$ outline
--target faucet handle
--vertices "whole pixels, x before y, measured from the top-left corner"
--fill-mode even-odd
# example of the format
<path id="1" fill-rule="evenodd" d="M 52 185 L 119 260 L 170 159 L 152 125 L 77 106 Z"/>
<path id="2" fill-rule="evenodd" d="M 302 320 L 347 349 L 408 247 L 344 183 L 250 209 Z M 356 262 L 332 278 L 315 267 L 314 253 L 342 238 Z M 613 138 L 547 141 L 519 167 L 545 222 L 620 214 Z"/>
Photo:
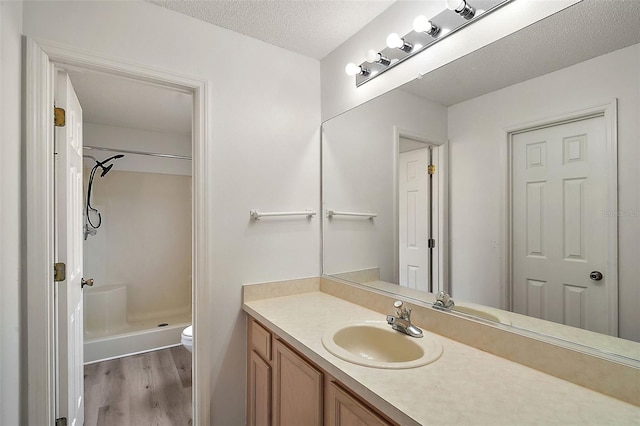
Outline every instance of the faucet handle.
<path id="1" fill-rule="evenodd" d="M 439 308 L 452 309 L 455 304 L 453 300 L 450 296 L 450 295 L 443 291 L 438 292 L 437 300 L 434 302 L 434 306 Z"/>
<path id="2" fill-rule="evenodd" d="M 408 308 L 404 307 L 404 303 L 403 302 L 398 300 L 394 302 L 394 306 L 396 309 L 396 315 L 401 318 L 407 320 L 411 319 L 410 318 L 411 312 L 411 308 Z"/>

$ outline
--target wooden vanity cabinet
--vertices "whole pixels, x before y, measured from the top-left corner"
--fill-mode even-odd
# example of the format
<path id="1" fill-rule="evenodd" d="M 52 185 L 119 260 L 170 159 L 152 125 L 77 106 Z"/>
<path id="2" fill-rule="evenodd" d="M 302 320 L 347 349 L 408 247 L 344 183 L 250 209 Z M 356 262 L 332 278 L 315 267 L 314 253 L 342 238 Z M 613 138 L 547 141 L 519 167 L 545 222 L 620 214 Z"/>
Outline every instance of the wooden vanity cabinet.
<path id="1" fill-rule="evenodd" d="M 262 425 L 267 426 L 271 425 L 272 412 L 271 407 L 272 403 L 271 398 L 272 376 L 271 366 L 258 355 L 255 351 L 250 351 L 249 355 L 247 409 L 247 423 L 250 425 Z"/>
<path id="2" fill-rule="evenodd" d="M 299 354 L 253 318 L 249 316 L 248 325 L 248 349 L 247 424 L 251 426 L 323 426 L 394 425 L 348 390 L 345 386 Z"/>
<path id="3" fill-rule="evenodd" d="M 361 400 L 345 389 L 336 380 L 332 380 L 327 383 L 326 389 L 325 412 L 325 426 L 391 426 L 394 424 L 389 422 L 378 414 Z"/>
<path id="4" fill-rule="evenodd" d="M 273 390 L 274 424 L 286 426 L 323 426 L 323 373 L 281 342 L 282 341 L 275 339 L 274 346 L 273 373 L 274 371 Z"/>
<path id="5" fill-rule="evenodd" d="M 271 426 L 272 422 L 272 378 L 271 355 L 272 337 L 270 332 L 249 317 L 248 335 L 247 398 L 247 425 Z"/>

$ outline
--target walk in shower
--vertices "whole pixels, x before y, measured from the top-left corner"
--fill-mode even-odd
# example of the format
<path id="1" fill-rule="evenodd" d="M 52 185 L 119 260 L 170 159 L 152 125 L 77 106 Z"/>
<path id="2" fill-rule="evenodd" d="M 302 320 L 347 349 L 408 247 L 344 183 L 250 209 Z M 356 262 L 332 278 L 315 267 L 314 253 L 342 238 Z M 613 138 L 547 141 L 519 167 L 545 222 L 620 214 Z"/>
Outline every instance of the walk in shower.
<path id="1" fill-rule="evenodd" d="M 84 361 L 88 363 L 179 345 L 182 330 L 192 323 L 191 232 L 192 181 L 190 156 L 140 150 L 95 146 L 89 142 L 105 135 L 128 133 L 127 141 L 155 139 L 152 132 L 129 129 L 118 129 L 87 123 L 85 127 L 85 213 L 84 276 L 94 278 L 94 286 L 84 288 Z M 185 134 L 183 144 L 190 148 L 190 136 Z"/>

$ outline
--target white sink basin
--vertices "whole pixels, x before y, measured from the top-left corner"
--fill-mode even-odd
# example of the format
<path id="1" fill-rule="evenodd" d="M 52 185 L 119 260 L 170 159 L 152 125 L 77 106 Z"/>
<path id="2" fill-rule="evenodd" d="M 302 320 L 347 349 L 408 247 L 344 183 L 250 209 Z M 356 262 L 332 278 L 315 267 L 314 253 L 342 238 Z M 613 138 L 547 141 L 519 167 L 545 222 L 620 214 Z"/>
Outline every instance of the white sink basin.
<path id="1" fill-rule="evenodd" d="M 498 311 L 490 308 L 478 306 L 466 305 L 458 305 L 456 304 L 452 310 L 455 311 L 471 315 L 488 320 L 505 324 L 510 325 L 512 322 Z"/>
<path id="2" fill-rule="evenodd" d="M 325 348 L 334 355 L 349 362 L 369 367 L 391 369 L 403 369 L 419 367 L 435 361 L 442 355 L 442 345 L 432 337 L 426 334 L 421 338 L 414 338 L 394 330 L 384 321 L 366 321 L 346 324 L 328 331 L 323 335 L 322 342 Z"/>

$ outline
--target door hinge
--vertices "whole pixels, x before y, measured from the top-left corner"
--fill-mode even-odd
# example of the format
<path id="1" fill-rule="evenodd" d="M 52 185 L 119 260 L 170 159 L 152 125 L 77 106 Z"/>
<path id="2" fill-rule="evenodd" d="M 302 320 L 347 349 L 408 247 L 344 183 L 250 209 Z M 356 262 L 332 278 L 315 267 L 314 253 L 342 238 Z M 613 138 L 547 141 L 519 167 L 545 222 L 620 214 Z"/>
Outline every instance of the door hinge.
<path id="1" fill-rule="evenodd" d="M 64 109 L 60 108 L 54 107 L 54 125 L 57 127 L 64 127 L 66 123 L 66 114 Z"/>
<path id="2" fill-rule="evenodd" d="M 62 417 L 55 420 L 55 426 L 67 426 L 67 419 L 66 417 Z"/>
<path id="3" fill-rule="evenodd" d="M 435 248 L 435 239 L 430 238 L 429 240 L 428 238 L 428 248 Z"/>
<path id="4" fill-rule="evenodd" d="M 60 282 L 65 280 L 66 278 L 66 267 L 65 263 L 55 263 L 54 266 L 54 282 Z"/>
<path id="5" fill-rule="evenodd" d="M 428 174 L 432 175 L 435 174 L 435 165 L 428 165 L 427 170 Z"/>

